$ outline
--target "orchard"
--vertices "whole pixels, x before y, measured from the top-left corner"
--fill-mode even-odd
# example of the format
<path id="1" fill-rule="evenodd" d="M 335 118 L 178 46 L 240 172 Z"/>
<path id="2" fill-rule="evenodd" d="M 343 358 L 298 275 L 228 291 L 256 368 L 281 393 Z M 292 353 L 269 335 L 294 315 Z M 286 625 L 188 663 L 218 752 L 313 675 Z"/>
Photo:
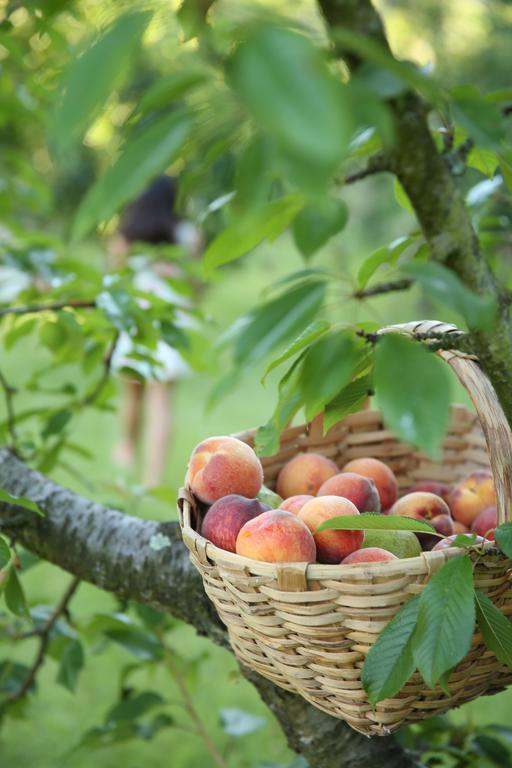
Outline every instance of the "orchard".
<path id="1" fill-rule="evenodd" d="M 0 764 L 34 768 L 213 766 L 220 768 L 505 768 L 512 765 L 511 695 L 512 671 L 512 344 L 510 239 L 512 179 L 510 51 L 512 17 L 508 2 L 346 0 L 233 2 L 229 0 L 97 4 L 94 0 L 0 1 L 0 620 Z"/>

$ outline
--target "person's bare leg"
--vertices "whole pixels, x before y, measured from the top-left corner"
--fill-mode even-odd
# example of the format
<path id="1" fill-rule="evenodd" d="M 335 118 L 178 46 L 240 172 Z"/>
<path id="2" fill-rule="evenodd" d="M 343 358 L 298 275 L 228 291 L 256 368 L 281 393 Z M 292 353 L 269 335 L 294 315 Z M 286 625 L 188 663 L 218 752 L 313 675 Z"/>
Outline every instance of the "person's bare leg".
<path id="1" fill-rule="evenodd" d="M 121 438 L 115 449 L 115 458 L 118 463 L 123 466 L 129 468 L 133 466 L 135 462 L 137 451 L 137 445 L 139 438 L 141 428 L 142 414 L 142 402 L 144 391 L 144 385 L 135 380 L 123 379 L 121 383 L 121 404 L 120 408 L 121 424 Z"/>
<path id="2" fill-rule="evenodd" d="M 171 412 L 175 387 L 174 383 L 150 382 L 148 386 L 146 405 L 146 432 L 143 482 L 146 487 L 154 487 L 161 484 L 165 469 L 170 441 L 172 419 Z"/>

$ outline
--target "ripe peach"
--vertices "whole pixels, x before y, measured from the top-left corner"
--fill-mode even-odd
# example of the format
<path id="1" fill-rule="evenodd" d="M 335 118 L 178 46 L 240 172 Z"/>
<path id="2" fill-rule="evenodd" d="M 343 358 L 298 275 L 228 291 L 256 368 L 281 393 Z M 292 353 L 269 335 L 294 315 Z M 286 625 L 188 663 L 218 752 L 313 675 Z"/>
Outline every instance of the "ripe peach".
<path id="1" fill-rule="evenodd" d="M 240 530 L 247 521 L 270 509 L 268 505 L 264 504 L 257 499 L 251 499 L 235 494 L 230 494 L 216 501 L 208 510 L 203 520 L 201 532 L 203 536 L 217 546 L 231 552 L 236 552 L 236 540 Z"/>
<path id="2" fill-rule="evenodd" d="M 465 525 L 456 520 L 453 520 L 453 530 L 454 534 L 458 534 L 467 533 L 469 532 L 469 528 Z"/>
<path id="3" fill-rule="evenodd" d="M 284 498 L 297 495 L 315 495 L 323 482 L 338 472 L 338 468 L 334 462 L 320 454 L 312 453 L 303 453 L 297 455 L 285 464 L 278 475 L 276 487 L 277 493 Z"/>
<path id="4" fill-rule="evenodd" d="M 343 468 L 342 472 L 351 472 L 359 474 L 369 478 L 373 480 L 379 494 L 382 511 L 386 511 L 393 505 L 396 500 L 398 495 L 397 484 L 395 476 L 391 469 L 385 464 L 379 460 L 372 458 L 358 458 L 347 463 Z"/>
<path id="5" fill-rule="evenodd" d="M 317 549 L 317 557 L 319 562 L 328 563 L 339 563 L 342 559 L 355 550 L 360 548 L 363 542 L 364 531 L 336 530 L 329 530 L 316 533 L 317 528 L 324 522 L 335 517 L 350 515 L 359 515 L 357 508 L 352 502 L 347 499 L 336 496 L 321 496 L 313 499 L 305 504 L 299 512 L 298 517 L 304 521 L 313 534 Z"/>
<path id="6" fill-rule="evenodd" d="M 473 523 L 470 531 L 490 540 L 494 540 L 494 529 L 498 526 L 497 512 L 496 507 L 488 507 L 479 514 Z"/>
<path id="7" fill-rule="evenodd" d="M 344 472 L 335 475 L 324 482 L 318 491 L 317 496 L 319 497 L 329 495 L 338 496 L 349 499 L 357 508 L 361 512 L 376 512 L 380 511 L 380 500 L 378 492 L 374 482 L 369 478 L 350 472 Z"/>
<path id="8" fill-rule="evenodd" d="M 453 534 L 453 525 L 449 508 L 445 501 L 440 497 L 428 492 L 414 492 L 405 495 L 395 503 L 388 514 L 400 515 L 426 521 L 430 523 L 438 533 L 447 536 Z M 423 533 L 416 533 L 423 549 L 430 549 L 439 541 L 438 537 L 433 534 Z"/>
<path id="9" fill-rule="evenodd" d="M 257 496 L 263 481 L 263 471 L 260 461 L 251 447 L 236 438 L 219 436 L 209 438 L 200 443 L 193 451 L 189 462 L 187 476 L 187 483 L 192 491 L 201 501 L 210 504 L 229 494 L 238 494 L 252 499 Z"/>
<path id="10" fill-rule="evenodd" d="M 377 547 L 370 547 L 356 550 L 346 557 L 342 562 L 342 564 L 347 565 L 359 563 L 376 562 L 398 560 L 398 557 L 385 549 Z"/>
<path id="11" fill-rule="evenodd" d="M 270 562 L 299 562 L 314 563 L 316 556 L 316 547 L 313 537 L 305 523 L 292 513 L 277 509 L 265 512 L 250 520 L 241 528 L 236 541 L 236 552 L 240 555 L 256 560 Z"/>
<path id="12" fill-rule="evenodd" d="M 289 497 L 282 502 L 279 507 L 282 510 L 291 512 L 297 514 L 304 505 L 306 503 L 310 500 L 314 498 L 314 496 L 306 494 L 302 494 Z"/>
<path id="13" fill-rule="evenodd" d="M 441 540 L 434 546 L 432 551 L 437 551 L 452 547 L 454 541 L 459 534 L 454 534 Z M 478 535 L 475 542 L 475 546 L 484 543 L 485 539 L 479 536 Z M 463 534 L 461 535 L 467 536 L 471 536 L 471 534 Z"/>
<path id="14" fill-rule="evenodd" d="M 447 502 L 452 489 L 451 485 L 445 483 L 434 481 L 422 481 L 415 484 L 409 489 L 408 493 L 417 492 L 427 492 L 432 493 L 440 497 Z"/>
<path id="15" fill-rule="evenodd" d="M 458 483 L 453 489 L 450 495 L 449 502 L 453 517 L 460 522 L 469 527 L 471 526 L 479 514 L 485 509 L 496 505 L 496 496 L 494 484 L 492 476 L 490 472 L 483 470 L 477 470 Z"/>

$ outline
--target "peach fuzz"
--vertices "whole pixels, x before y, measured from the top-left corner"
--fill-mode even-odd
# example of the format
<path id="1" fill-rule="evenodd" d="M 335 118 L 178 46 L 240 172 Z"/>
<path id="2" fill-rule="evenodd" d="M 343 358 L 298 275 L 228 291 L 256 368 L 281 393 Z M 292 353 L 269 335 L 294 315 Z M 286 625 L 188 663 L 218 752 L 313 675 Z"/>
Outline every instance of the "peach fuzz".
<path id="1" fill-rule="evenodd" d="M 453 547 L 453 543 L 456 538 L 457 534 L 451 536 L 441 540 L 434 546 L 432 551 L 437 551 L 442 550 Z M 485 539 L 479 536 L 478 535 L 475 542 L 475 546 L 478 546 L 484 543 Z M 467 536 L 471 536 L 471 534 L 461 534 Z"/>
<path id="2" fill-rule="evenodd" d="M 279 495 L 285 499 L 297 495 L 315 495 L 322 484 L 330 477 L 340 471 L 334 462 L 320 454 L 312 453 L 303 453 L 295 456 L 282 467 L 277 479 L 276 490 Z"/>
<path id="3" fill-rule="evenodd" d="M 192 453 L 189 463 L 186 481 L 191 490 L 201 501 L 210 504 L 229 494 L 238 494 L 252 499 L 257 496 L 263 481 L 263 471 L 260 461 L 251 447 L 236 438 L 219 436 L 209 438 L 198 444 Z"/>
<path id="4" fill-rule="evenodd" d="M 264 504 L 257 499 L 251 499 L 235 494 L 230 494 L 216 501 L 209 509 L 204 518 L 201 529 L 201 535 L 210 541 L 216 546 L 231 552 L 235 552 L 237 535 L 244 524 L 258 515 L 270 509 L 269 505 Z"/>
<path id="5" fill-rule="evenodd" d="M 454 518 L 470 528 L 480 513 L 487 508 L 496 506 L 496 496 L 494 484 L 492 476 L 490 472 L 483 470 L 477 470 L 469 475 L 457 484 L 453 489 L 449 499 L 449 504 Z"/>
<path id="6" fill-rule="evenodd" d="M 353 552 L 345 558 L 342 562 L 343 565 L 347 565 L 361 563 L 382 562 L 387 561 L 398 560 L 399 558 L 392 553 L 382 548 L 376 547 L 367 547 L 369 548 L 359 549 Z"/>
<path id="7" fill-rule="evenodd" d="M 415 492 L 407 494 L 398 500 L 389 511 L 389 515 L 398 515 L 410 517 L 420 520 L 425 520 L 429 522 L 440 516 L 446 516 L 451 519 L 450 510 L 446 502 L 440 497 L 432 493 L 424 492 Z"/>
<path id="8" fill-rule="evenodd" d="M 320 563 L 338 563 L 352 552 L 361 547 L 364 537 L 364 531 L 336 530 L 331 530 L 316 532 L 318 527 L 326 521 L 340 516 L 353 515 L 359 515 L 357 508 L 352 502 L 347 499 L 336 496 L 321 496 L 313 499 L 305 504 L 299 512 L 298 517 L 304 521 L 313 534 L 317 549 L 317 558 Z"/>
<path id="9" fill-rule="evenodd" d="M 316 558 L 316 546 L 312 535 L 305 523 L 292 513 L 277 509 L 265 512 L 249 521 L 241 528 L 236 541 L 236 551 L 239 555 L 259 561 L 274 562 L 297 562 L 314 563 Z"/>
<path id="10" fill-rule="evenodd" d="M 496 507 L 489 507 L 482 511 L 475 520 L 471 528 L 471 532 L 477 534 L 490 540 L 494 540 L 494 529 L 498 526 L 497 512 Z"/>
<path id="11" fill-rule="evenodd" d="M 323 483 L 318 491 L 317 496 L 339 496 L 347 499 L 353 503 L 360 512 L 376 512 L 380 511 L 380 498 L 375 484 L 372 479 L 350 472 L 343 472 L 333 476 Z"/>
<path id="12" fill-rule="evenodd" d="M 304 504 L 314 498 L 314 496 L 306 494 L 302 494 L 289 497 L 282 502 L 279 507 L 282 510 L 291 512 L 297 514 L 304 505 Z"/>
<path id="13" fill-rule="evenodd" d="M 397 498 L 398 494 L 397 483 L 396 478 L 392 470 L 380 460 L 372 458 L 358 458 L 348 462 L 343 468 L 342 472 L 352 472 L 372 479 L 375 484 L 379 494 L 382 511 L 386 511 L 393 505 Z"/>

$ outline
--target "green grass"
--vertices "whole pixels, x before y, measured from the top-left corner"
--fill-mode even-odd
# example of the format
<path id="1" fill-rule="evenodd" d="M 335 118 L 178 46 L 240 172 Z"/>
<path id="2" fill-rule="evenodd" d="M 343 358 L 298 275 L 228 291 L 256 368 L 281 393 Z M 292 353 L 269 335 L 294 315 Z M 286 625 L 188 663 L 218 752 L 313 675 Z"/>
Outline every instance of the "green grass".
<path id="1" fill-rule="evenodd" d="M 120 670 L 134 659 L 125 651 L 110 644 L 99 653 L 88 647 L 88 664 L 74 695 L 55 683 L 56 664 L 49 658 L 41 673 L 38 693 L 27 702 L 24 720 L 8 718 L 0 732 L 0 765 L 24 768 L 94 768 L 161 768 L 165 765 L 188 768 L 212 764 L 197 737 L 179 730 L 166 730 L 150 742 L 129 742 L 89 754 L 69 752 L 88 728 L 99 725 L 118 694 Z M 234 656 L 197 637 L 191 628 L 181 625 L 168 639 L 185 657 L 200 659 L 193 688 L 194 700 L 219 748 L 228 750 L 230 768 L 254 768 L 262 761 L 286 762 L 290 757 L 284 737 L 270 712 L 263 705 L 252 687 L 238 674 Z M 193 446 L 205 436 L 239 431 L 266 422 L 275 400 L 274 377 L 265 388 L 260 385 L 260 370 L 246 374 L 242 384 L 226 396 L 215 410 L 208 412 L 204 407 L 213 382 L 204 373 L 192 375 L 179 385 L 174 408 L 175 428 L 164 485 L 174 494 L 182 481 L 187 459 Z M 61 482 L 99 500 L 123 505 L 130 512 L 161 519 L 175 519 L 175 507 L 137 494 L 136 476 L 128 477 L 112 465 L 111 454 L 119 431 L 116 413 L 104 415 L 91 410 L 76 419 L 74 441 L 94 451 L 93 461 L 73 460 L 81 479 L 60 468 L 54 474 Z M 226 269 L 208 293 L 205 305 L 221 330 L 256 301 L 266 285 L 302 265 L 285 238 L 272 246 L 261 248 L 240 265 Z M 350 227 L 322 257 L 319 263 L 343 265 L 347 269 L 384 242 L 382 231 L 388 231 L 387 241 L 401 231 L 395 217 L 392 224 L 398 230 L 390 235 L 387 222 L 376 222 L 374 229 L 365 228 L 366 199 L 361 196 Z M 401 294 L 375 300 L 375 309 L 350 305 L 345 297 L 337 296 L 331 311 L 337 319 L 375 319 L 383 324 L 432 315 L 436 311 L 413 294 L 409 298 Z M 69 578 L 57 569 L 45 563 L 28 572 L 24 580 L 32 605 L 55 603 Z M 218 726 L 218 710 L 223 707 L 238 707 L 266 718 L 265 730 L 242 738 L 234 745 Z M 452 714 L 458 720 L 508 723 L 512 696 L 510 692 L 469 704 Z M 23 385 L 35 364 L 44 364 L 46 354 L 33 343 L 26 342 L 4 357 L 5 372 L 15 383 Z M 73 604 L 73 614 L 80 623 L 95 613 L 111 609 L 116 605 L 113 598 L 84 583 Z M 137 673 L 137 687 L 154 689 L 170 700 L 177 696 L 172 682 L 163 668 Z M 2 655 L 29 661 L 34 653 L 34 644 L 26 643 L 11 650 L 7 645 L 0 646 Z M 34 397 L 21 393 L 18 398 L 19 406 L 33 405 Z M 463 391 L 454 388 L 457 401 Z"/>

